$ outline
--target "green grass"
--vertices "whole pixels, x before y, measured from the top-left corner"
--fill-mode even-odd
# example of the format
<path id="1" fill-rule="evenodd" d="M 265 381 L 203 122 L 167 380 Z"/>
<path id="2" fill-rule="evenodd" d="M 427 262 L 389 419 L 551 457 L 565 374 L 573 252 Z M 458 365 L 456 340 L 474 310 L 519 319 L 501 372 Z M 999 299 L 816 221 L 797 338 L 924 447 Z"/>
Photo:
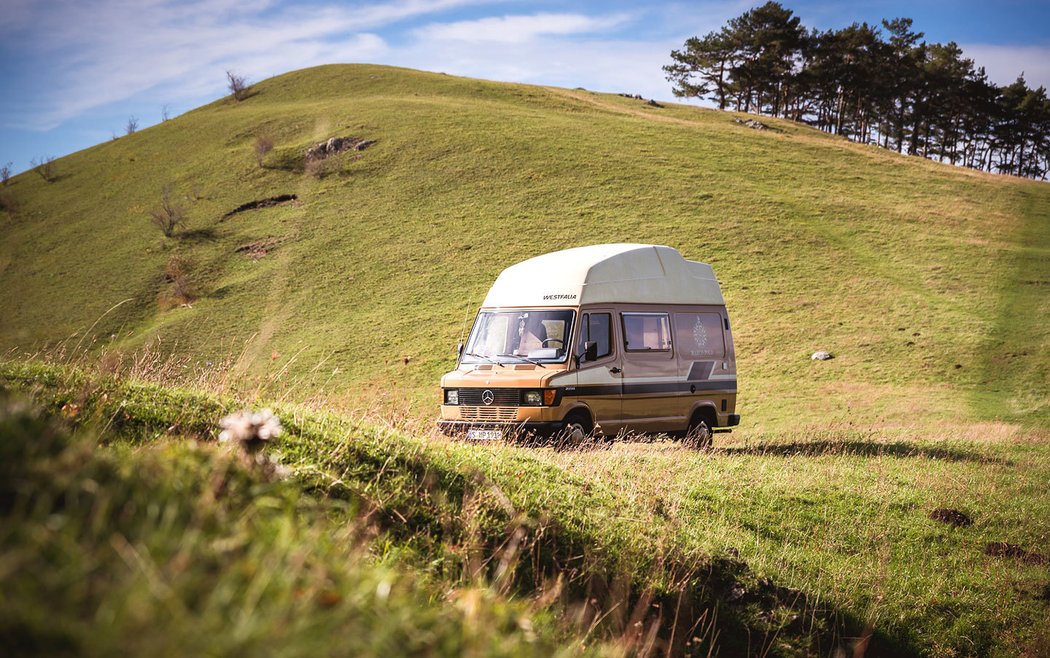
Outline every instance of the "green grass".
<path id="1" fill-rule="evenodd" d="M 495 596 L 492 590 L 467 583 L 447 594 L 391 559 L 368 554 L 368 525 L 352 506 L 337 501 L 305 498 L 292 481 L 273 480 L 231 452 L 174 435 L 137 448 L 111 426 L 99 435 L 84 431 L 71 438 L 61 424 L 11 400 L 0 399 L 0 450 L 4 451 L 0 499 L 3 592 L 0 596 L 0 635 L 7 655 L 240 655 L 305 656 L 328 655 L 381 656 L 541 656 L 578 654 L 536 609 Z"/>
<path id="2" fill-rule="evenodd" d="M 1044 492 L 1050 469 L 1045 433 L 1008 434 L 979 440 L 963 435 L 891 438 L 869 431 L 838 429 L 800 437 L 772 434 L 718 444 L 710 453 L 694 453 L 674 443 L 629 443 L 578 451 L 476 445 L 414 438 L 329 414 L 288 406 L 277 410 L 288 431 L 269 452 L 294 470 L 293 483 L 316 506 L 341 504 L 357 512 L 326 511 L 335 528 L 362 517 L 373 527 L 372 555 L 396 555 L 398 564 L 426 582 L 477 586 L 519 599 L 551 600 L 531 613 L 553 620 L 549 637 L 583 634 L 611 651 L 630 646 L 634 618 L 655 630 L 658 648 L 678 634 L 678 651 L 704 656 L 712 645 L 726 654 L 826 655 L 871 625 L 871 655 L 922 655 L 1009 656 L 1036 651 L 1047 639 L 1049 564 L 985 555 L 987 543 L 1005 541 L 1041 555 L 1050 555 L 1050 502 Z M 2 369 L 2 388 L 31 393 L 46 408 L 119 434 L 108 442 L 113 464 L 127 464 L 128 456 L 160 446 L 159 464 L 184 451 L 184 437 L 195 437 L 209 455 L 218 417 L 239 404 L 226 398 L 54 367 L 8 364 Z M 954 528 L 927 518 L 938 507 L 958 508 L 973 518 L 973 526 Z M 312 551 L 313 536 L 295 535 L 291 543 Z M 696 621 L 699 640 L 687 647 L 681 641 Z M 152 495 L 160 504 L 173 494 L 160 489 Z M 506 559 L 511 537 L 518 537 L 514 557 Z M 203 466 L 196 482 L 208 482 Z M 595 615 L 603 622 L 590 630 Z"/>
<path id="3" fill-rule="evenodd" d="M 793 124 L 771 121 L 778 131 L 755 131 L 732 123 L 732 115 L 678 105 L 660 109 L 614 95 L 488 82 L 377 66 L 326 66 L 267 79 L 243 102 L 218 101 L 169 121 L 58 160 L 59 181 L 49 184 L 29 173 L 15 178 L 4 194 L 16 200 L 17 212 L 2 212 L 0 344 L 17 353 L 110 348 L 126 352 L 150 348 L 189 359 L 194 367 L 230 362 L 242 390 L 278 382 L 298 400 L 322 390 L 326 402 L 350 409 L 381 403 L 418 417 L 434 417 L 437 378 L 453 365 L 452 345 L 500 269 L 527 257 L 570 246 L 613 241 L 661 242 L 714 265 L 725 291 L 736 331 L 744 428 L 771 429 L 842 422 L 901 427 L 997 421 L 1047 427 L 1050 311 L 1045 290 L 1050 274 L 1050 187 L 1042 183 L 979 174 L 840 140 Z M 337 170 L 320 181 L 295 170 L 294 161 L 306 146 L 331 136 L 349 134 L 378 140 L 371 149 L 339 158 Z M 200 297 L 190 308 L 165 308 L 164 264 L 174 252 L 194 260 Z M 192 222 L 189 236 L 165 240 L 147 219 L 165 184 L 173 184 L 184 205 Z M 298 193 L 298 203 L 218 219 L 240 203 L 283 193 Z M 282 242 L 258 262 L 234 251 L 239 245 L 274 238 Z M 278 146 L 260 170 L 251 147 L 258 134 L 269 134 Z M 836 353 L 834 362 L 812 363 L 806 357 L 819 348 Z"/>
<path id="4" fill-rule="evenodd" d="M 345 556 L 326 544 L 341 523 L 375 522 L 379 538 L 353 545 L 368 588 L 378 569 L 395 568 L 425 593 L 401 602 L 438 628 L 463 622 L 437 592 L 468 586 L 493 598 L 500 620 L 539 611 L 547 650 L 600 639 L 600 651 L 645 646 L 632 627 L 636 610 L 646 628 L 680 652 L 693 620 L 700 637 L 688 650 L 784 655 L 828 654 L 845 636 L 873 628 L 872 654 L 1034 656 L 1046 644 L 1048 566 L 984 555 L 985 544 L 1001 540 L 1050 556 L 1050 434 L 1050 185 L 981 174 L 848 142 L 790 123 L 766 119 L 775 130 L 758 132 L 733 123 L 733 115 L 684 106 L 653 107 L 615 95 L 489 82 L 377 66 L 326 66 L 264 80 L 244 102 L 218 101 L 151 128 L 60 159 L 53 184 L 24 173 L 0 191 L 0 351 L 9 359 L 0 382 L 33 395 L 55 413 L 74 403 L 106 444 L 95 455 L 132 475 L 137 463 L 207 472 L 216 456 L 197 457 L 183 445 L 189 436 L 210 444 L 217 418 L 236 406 L 262 400 L 277 405 L 290 433 L 272 449 L 296 474 L 277 499 L 313 509 L 284 543 L 266 540 L 274 555 L 313 546 L 339 563 Z M 670 443 L 629 443 L 580 452 L 450 443 L 431 435 L 439 375 L 453 366 L 453 347 L 493 279 L 506 265 L 558 248 L 617 241 L 663 243 L 715 266 L 734 322 L 743 425 L 700 455 Z M 341 156 L 322 179 L 301 171 L 303 148 L 338 134 L 378 140 L 369 150 Z M 169 183 L 192 221 L 185 232 L 166 240 L 147 217 Z M 173 254 L 191 259 L 198 300 L 172 308 L 164 267 Z M 498 556 L 519 527 L 530 537 L 509 576 L 495 578 Z M 286 193 L 299 195 L 295 203 L 219 218 L 244 202 Z M 936 507 L 961 508 L 975 521 L 955 529 L 926 518 Z M 242 535 L 270 534 L 292 522 L 279 510 Z M 258 261 L 236 252 L 238 246 L 271 239 L 277 245 Z M 464 642 L 519 641 L 516 632 L 474 635 L 453 631 Z M 277 143 L 260 169 L 251 145 L 261 133 Z M 119 625 L 97 648 L 122 648 L 134 625 Z M 21 364 L 26 358 L 83 364 L 81 370 Z M 145 488 L 138 496 L 178 499 L 169 490 Z M 245 498 L 235 514 L 256 518 L 255 503 Z M 259 619 L 282 615 L 283 593 Z M 820 348 L 837 355 L 827 363 L 808 360 Z M 141 596 L 115 588 L 110 604 Z M 597 610 L 610 613 L 592 632 L 587 627 Z M 35 600 L 44 611 L 58 586 Z M 23 526 L 39 529 L 42 518 L 23 517 Z M 123 564 L 110 554 L 103 575 Z M 565 591 L 547 601 L 560 575 Z M 190 631 L 172 625 L 172 642 Z M 86 618 L 67 609 L 73 627 Z"/>

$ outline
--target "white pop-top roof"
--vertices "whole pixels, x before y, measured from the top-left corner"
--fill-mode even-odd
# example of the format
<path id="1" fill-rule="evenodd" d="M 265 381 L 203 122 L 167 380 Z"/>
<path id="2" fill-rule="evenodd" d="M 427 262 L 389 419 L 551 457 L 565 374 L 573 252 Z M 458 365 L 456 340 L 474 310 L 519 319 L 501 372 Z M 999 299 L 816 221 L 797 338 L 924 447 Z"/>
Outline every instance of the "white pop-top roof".
<path id="1" fill-rule="evenodd" d="M 603 244 L 576 248 L 541 255 L 509 267 L 501 273 L 490 289 L 483 303 L 483 307 L 560 306 L 607 303 L 640 303 L 725 305 L 724 299 L 711 267 L 707 264 L 686 260 L 675 248 L 648 244 Z"/>

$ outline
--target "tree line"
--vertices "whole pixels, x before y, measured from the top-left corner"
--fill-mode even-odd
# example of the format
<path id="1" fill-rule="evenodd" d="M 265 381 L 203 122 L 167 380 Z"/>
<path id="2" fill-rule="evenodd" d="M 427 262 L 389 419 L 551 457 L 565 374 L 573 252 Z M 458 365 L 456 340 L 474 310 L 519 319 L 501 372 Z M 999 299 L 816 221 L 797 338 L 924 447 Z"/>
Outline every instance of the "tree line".
<path id="1" fill-rule="evenodd" d="M 681 50 L 672 50 L 672 63 L 663 68 L 676 96 L 713 100 L 719 108 L 786 118 L 858 141 L 985 171 L 1045 179 L 1050 169 L 1050 100 L 1044 87 L 1030 88 L 1021 74 L 1014 83 L 1000 87 L 989 80 L 983 67 L 976 67 L 956 43 L 927 43 L 908 17 L 882 21 L 880 27 L 858 22 L 839 30 L 806 29 L 793 11 L 776 2 L 769 2 L 727 22 L 719 31 L 688 39 Z"/>

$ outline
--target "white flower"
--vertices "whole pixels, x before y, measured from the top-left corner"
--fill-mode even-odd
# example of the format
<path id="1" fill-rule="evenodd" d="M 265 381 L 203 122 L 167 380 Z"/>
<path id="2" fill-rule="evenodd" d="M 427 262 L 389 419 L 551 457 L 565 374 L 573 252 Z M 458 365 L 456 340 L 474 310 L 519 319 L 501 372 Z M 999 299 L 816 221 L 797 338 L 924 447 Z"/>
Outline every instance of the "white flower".
<path id="1" fill-rule="evenodd" d="M 246 449 L 252 452 L 259 449 L 263 443 L 280 436 L 282 430 L 279 419 L 268 408 L 255 412 L 244 410 L 231 414 L 220 420 L 219 424 L 222 429 L 219 435 L 219 442 L 235 442 L 240 444 Z"/>

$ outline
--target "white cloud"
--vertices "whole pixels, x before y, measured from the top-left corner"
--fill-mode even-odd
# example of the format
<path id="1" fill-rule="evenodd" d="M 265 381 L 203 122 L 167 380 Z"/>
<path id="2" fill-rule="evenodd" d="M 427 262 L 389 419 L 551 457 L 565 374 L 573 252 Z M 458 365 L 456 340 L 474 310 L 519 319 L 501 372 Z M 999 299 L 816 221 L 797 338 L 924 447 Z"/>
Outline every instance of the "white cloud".
<path id="1" fill-rule="evenodd" d="M 48 82 L 4 101 L 0 123 L 47 131 L 91 109 L 128 99 L 152 90 L 167 99 L 197 97 L 222 90 L 223 70 L 232 69 L 256 79 L 298 68 L 334 62 L 376 60 L 389 51 L 386 42 L 371 30 L 407 19 L 479 2 L 475 0 L 404 0 L 352 7 L 337 4 L 277 7 L 269 0 L 197 0 L 189 3 L 176 0 L 97 0 L 93 2 L 53 0 L 20 7 L 19 19 L 0 24 L 0 38 L 26 55 L 37 58 Z M 25 31 L 26 20 L 36 27 Z M 31 19 L 24 16 L 26 11 L 35 12 Z"/>
<path id="2" fill-rule="evenodd" d="M 541 36 L 531 41 L 510 43 L 490 41 L 474 42 L 443 40 L 419 40 L 389 53 L 384 61 L 392 64 L 478 78 L 568 87 L 583 86 L 591 90 L 636 93 L 648 98 L 669 99 L 673 97 L 661 67 L 669 61 L 670 49 L 682 45 L 675 40 L 656 40 L 590 39 L 582 41 Z"/>
<path id="3" fill-rule="evenodd" d="M 579 14 L 553 13 L 538 13 L 540 14 L 493 17 L 447 23 L 434 23 L 413 31 L 415 37 L 424 40 L 517 43 L 524 43 L 546 35 L 568 35 L 603 31 L 624 23 L 629 18 L 625 13 L 597 18 Z"/>
<path id="4" fill-rule="evenodd" d="M 609 36 L 639 24 L 642 15 L 622 13 L 598 16 L 562 13 L 494 17 L 448 23 L 433 23 L 411 31 L 413 40 L 390 51 L 384 61 L 393 64 L 479 78 L 568 87 L 582 86 L 597 91 L 615 91 L 642 95 L 648 98 L 671 99 L 672 95 L 661 68 L 668 61 L 671 48 L 681 47 L 684 37 L 627 38 Z"/>
<path id="5" fill-rule="evenodd" d="M 1042 45 L 1009 45 L 969 44 L 960 46 L 965 56 L 973 60 L 975 67 L 985 67 L 989 79 L 996 84 L 1005 85 L 1012 84 L 1023 71 L 1028 86 L 1033 88 L 1041 86 L 1050 88 L 1050 46 Z"/>

